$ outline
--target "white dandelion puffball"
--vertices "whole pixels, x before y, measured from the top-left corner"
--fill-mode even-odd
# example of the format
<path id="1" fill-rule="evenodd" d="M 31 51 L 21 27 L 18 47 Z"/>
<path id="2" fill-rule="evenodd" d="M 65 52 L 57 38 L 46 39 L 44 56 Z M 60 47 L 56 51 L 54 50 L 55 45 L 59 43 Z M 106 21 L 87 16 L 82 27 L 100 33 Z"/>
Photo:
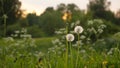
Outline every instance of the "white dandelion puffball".
<path id="1" fill-rule="evenodd" d="M 74 32 L 77 33 L 82 33 L 83 32 L 83 28 L 81 26 L 77 26 L 74 28 Z"/>
<path id="2" fill-rule="evenodd" d="M 66 36 L 66 40 L 71 42 L 72 41 L 74 40 L 74 35 L 72 34 L 67 34 Z"/>

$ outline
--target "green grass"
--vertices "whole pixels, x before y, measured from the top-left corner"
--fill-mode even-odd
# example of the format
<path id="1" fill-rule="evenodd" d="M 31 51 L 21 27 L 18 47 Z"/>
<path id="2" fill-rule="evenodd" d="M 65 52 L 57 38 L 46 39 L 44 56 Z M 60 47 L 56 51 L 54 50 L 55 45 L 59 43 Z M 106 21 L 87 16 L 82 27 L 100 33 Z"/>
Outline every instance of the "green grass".
<path id="1" fill-rule="evenodd" d="M 3 39 L 0 39 L 0 45 L 1 47 L 4 43 Z"/>
<path id="2" fill-rule="evenodd" d="M 36 48 L 43 52 L 45 52 L 49 49 L 48 48 L 53 46 L 52 42 L 50 42 L 56 38 L 54 37 L 47 37 L 43 38 L 34 38 L 35 40 L 35 44 L 36 44 L 38 48 Z"/>
<path id="3" fill-rule="evenodd" d="M 4 48 L 0 51 L 0 59 L 1 63 L 0 64 L 0 68 L 42 68 L 40 67 L 47 68 L 66 68 L 67 65 L 67 68 L 86 68 L 84 67 L 92 68 L 107 68 L 108 65 L 108 68 L 112 68 L 112 66 L 114 66 L 113 68 L 120 68 L 120 60 L 119 55 L 120 57 L 120 52 L 118 48 L 117 47 L 113 48 L 115 50 L 113 50 L 111 55 L 109 55 L 105 52 L 104 51 L 100 53 L 98 52 L 94 49 L 90 49 L 91 45 L 90 44 L 86 46 L 84 44 L 83 48 L 82 46 L 79 52 L 78 61 L 76 60 L 78 53 L 76 49 L 77 48 L 72 47 L 71 51 L 68 54 L 70 55 L 66 55 L 66 51 L 64 51 L 63 52 L 62 47 L 55 47 L 52 43 L 51 41 L 55 39 L 57 38 L 55 37 L 46 37 L 42 38 L 33 38 L 33 40 L 30 40 L 32 39 L 25 39 L 27 40 L 21 39 L 15 39 L 15 41 L 11 42 L 4 41 L 3 39 L 0 39 L 0 47 L 4 46 L 6 47 Z M 31 46 L 31 45 L 34 39 L 35 41 L 34 44 L 38 47 Z M 50 50 L 47 49 L 51 47 L 53 48 Z M 42 54 L 40 54 L 38 53 L 43 52 L 43 57 Z M 42 58 L 42 59 L 40 62 L 39 59 Z M 67 58 L 67 63 L 66 60 L 66 56 Z M 76 67 L 76 63 L 77 61 L 77 65 Z M 15 45 L 18 44 L 18 46 Z M 85 52 L 82 51 L 84 50 Z M 37 50 L 37 54 L 36 52 Z M 49 50 L 49 54 L 48 52 Z M 6 42 L 8 43 L 5 43 Z M 69 45 L 70 47 L 70 44 Z M 115 47 L 115 44 L 114 45 Z M 39 67 L 36 67 L 37 66 Z"/>
<path id="4" fill-rule="evenodd" d="M 44 52 L 47 52 L 48 48 L 53 46 L 52 42 L 50 42 L 56 38 L 57 37 L 45 37 L 43 38 L 33 38 L 34 41 L 35 39 L 35 43 L 37 46 L 37 50 Z M 3 39 L 0 39 L 0 46 L 1 46 L 5 45 L 5 42 Z M 21 39 L 16 39 L 19 40 Z M 8 45 L 10 44 L 6 44 L 7 45 Z"/>
<path id="5" fill-rule="evenodd" d="M 67 65 L 67 68 L 86 68 L 84 67 L 91 68 L 112 68 L 112 66 L 114 66 L 113 68 L 120 68 L 120 56 L 120 52 L 118 48 L 114 48 L 111 55 L 106 54 L 108 53 L 102 52 L 100 53 L 94 50 L 90 49 L 91 45 L 90 47 L 90 43 L 89 46 L 86 46 L 80 48 L 78 59 L 79 61 L 76 60 L 78 54 L 76 48 L 72 47 L 71 51 L 68 54 L 70 55 L 66 55 L 66 51 L 64 51 L 63 52 L 62 47 L 55 47 L 50 50 L 48 50 L 49 47 L 53 47 L 53 45 L 51 41 L 55 39 L 57 37 L 48 37 L 44 38 L 32 38 L 34 39 L 32 40 L 30 39 L 25 40 L 23 39 L 17 39 L 13 42 L 4 43 L 7 42 L 2 39 L 0 39 L 0 46 L 7 45 L 2 49 L 1 47 L 0 55 L 0 59 L 1 63 L 0 64 L 0 68 L 66 68 Z M 34 46 L 31 46 L 33 40 L 35 39 L 35 45 L 37 45 L 37 47 L 35 49 Z M 41 54 L 39 55 L 40 52 L 44 52 L 44 53 L 43 57 Z M 77 61 L 77 66 L 74 65 L 76 65 L 76 61 Z M 45 53 L 48 51 L 49 51 L 49 53 Z M 40 58 L 42 59 L 41 61 L 39 60 Z M 67 58 L 67 63 L 66 60 L 66 56 Z M 18 44 L 18 46 L 15 45 Z M 35 52 L 38 51 L 38 53 Z M 85 52 L 82 51 L 84 50 Z M 20 42 L 17 42 L 18 41 Z M 9 46 L 11 47 L 8 47 Z"/>

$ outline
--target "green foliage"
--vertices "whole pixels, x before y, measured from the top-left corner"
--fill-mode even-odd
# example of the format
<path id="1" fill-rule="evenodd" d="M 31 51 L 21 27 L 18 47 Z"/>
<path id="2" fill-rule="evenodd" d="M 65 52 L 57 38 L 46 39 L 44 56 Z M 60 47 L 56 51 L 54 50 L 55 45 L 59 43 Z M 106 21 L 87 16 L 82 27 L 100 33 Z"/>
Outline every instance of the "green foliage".
<path id="1" fill-rule="evenodd" d="M 7 25 L 13 24 L 14 23 L 21 17 L 22 11 L 20 10 L 21 4 L 22 3 L 18 0 L 0 0 L 0 18 L 1 16 L 2 18 L 5 13 L 7 16 Z M 2 20 L 1 18 L 2 22 L 0 22 L 1 23 L 3 24 L 3 17 Z"/>
<path id="2" fill-rule="evenodd" d="M 45 9 L 49 11 L 46 11 L 40 16 L 39 21 L 40 19 L 39 27 L 49 36 L 54 35 L 54 32 L 55 30 L 64 26 L 64 24 L 61 17 L 62 17 L 60 13 L 61 12 L 58 12 L 52 9 L 49 8 Z"/>
<path id="3" fill-rule="evenodd" d="M 89 2 L 88 10 L 91 11 L 92 11 L 94 19 L 95 18 L 104 18 L 104 17 L 106 10 L 105 9 L 109 7 L 107 6 L 106 5 L 106 1 L 108 0 L 93 0 Z"/>
<path id="4" fill-rule="evenodd" d="M 19 67 L 17 68 L 25 67 L 23 68 L 28 67 L 35 67 L 35 65 L 37 61 L 37 55 L 32 56 L 30 56 L 34 54 L 32 53 L 35 53 L 36 49 L 35 51 L 36 45 L 35 46 L 34 41 L 31 39 L 26 39 L 28 38 L 19 40 L 14 40 L 13 38 L 9 37 L 8 38 L 4 38 L 4 42 L 3 40 L 4 45 L 2 46 L 0 46 L 0 51 L 1 49 L 0 54 L 1 54 L 0 57 L 0 61 L 3 61 L 3 63 L 0 63 L 0 67 L 4 68 L 5 67 L 9 68 L 10 67 L 15 68 Z M 37 52 L 36 53 L 36 54 L 40 52 L 39 51 Z M 32 61 L 36 61 L 34 62 Z M 27 61 L 24 61 L 25 60 Z"/>
<path id="5" fill-rule="evenodd" d="M 4 33 L 0 35 L 3 36 L 5 36 L 10 34 L 11 32 L 12 31 L 7 31 L 7 28 L 10 24 L 10 27 L 13 23 L 13 25 L 16 24 L 17 21 L 21 18 L 22 12 L 20 9 L 21 5 L 21 2 L 18 0 L 0 0 L 0 27 L 3 27 L 1 28 L 0 29 L 0 30 L 4 30 L 2 31 L 0 31 L 0 32 Z M 8 32 L 10 33 L 7 33 Z"/>
<path id="6" fill-rule="evenodd" d="M 51 41 L 55 39 L 57 37 L 44 37 L 42 38 L 35 38 L 35 44 L 37 45 L 37 49 L 45 53 L 49 50 L 47 49 L 53 46 L 53 45 Z M 46 44 L 46 42 L 47 42 L 47 43 Z"/>
<path id="7" fill-rule="evenodd" d="M 109 27 L 105 30 L 107 32 L 105 33 L 107 36 L 109 31 L 109 34 L 113 34 L 119 31 L 119 26 L 117 25 L 113 25 L 115 24 L 119 24 L 119 18 L 115 18 L 113 12 L 109 10 L 105 10 L 108 8 L 109 8 L 110 4 L 107 6 L 106 7 L 106 3 L 110 3 L 105 0 L 96 0 L 94 1 L 90 1 L 89 4 L 88 8 L 88 12 L 86 14 L 86 11 L 82 10 L 76 5 L 72 3 L 73 4 L 67 4 L 67 5 L 62 3 L 58 5 L 56 9 L 55 9 L 52 7 L 45 8 L 47 9 L 39 16 L 36 15 L 36 13 L 30 13 L 25 17 L 27 18 L 21 18 L 20 20 L 16 19 L 15 19 L 12 21 L 18 20 L 18 22 L 14 22 L 12 23 L 17 23 L 12 25 L 7 25 L 7 35 L 10 36 L 10 34 L 14 32 L 14 30 L 22 28 L 27 28 L 29 29 L 29 33 L 33 35 L 33 37 L 40 37 L 47 36 L 51 36 L 55 35 L 55 31 L 59 29 L 64 27 L 66 24 L 66 22 L 62 20 L 63 13 L 67 10 L 71 12 L 71 17 L 72 17 L 70 21 L 68 22 L 72 24 L 73 23 L 77 20 L 80 20 L 80 24 L 85 28 L 87 28 L 87 21 L 93 19 L 98 19 L 100 18 L 104 20 L 106 25 Z M 5 32 L 5 24 L 3 23 L 3 19 L 1 16 L 0 20 L 1 18 L 0 35 L 1 37 L 5 35 L 2 34 Z M 13 17 L 10 17 L 8 16 L 7 20 Z M 6 13 L 4 16 L 7 15 Z M 18 8 L 17 8 L 18 10 L 20 9 Z M 20 3 L 19 6 L 20 8 Z M 6 21 L 9 22 L 11 21 Z M 7 24 L 9 24 L 8 22 Z M 33 31 L 32 29 L 33 27 Z M 71 27 L 70 29 L 72 29 Z M 1 1 L 2 3 L 2 0 Z M 5 1 L 6 3 L 6 0 Z"/>
<path id="8" fill-rule="evenodd" d="M 35 26 L 31 26 L 27 28 L 28 32 L 28 33 L 32 35 L 32 37 L 43 37 L 47 36 L 38 26 L 34 25 Z"/>
<path id="9" fill-rule="evenodd" d="M 102 19 L 113 22 L 115 25 L 114 21 L 115 23 L 117 19 L 116 19 L 114 14 L 111 10 L 110 12 L 109 6 L 111 5 L 109 1 L 108 3 L 107 0 L 93 0 L 89 2 L 88 9 L 88 15 L 87 13 L 88 16 L 91 15 L 93 16 L 91 18 L 95 19 L 98 18 Z"/>
<path id="10" fill-rule="evenodd" d="M 20 26 L 20 27 L 24 28 L 28 26 L 29 24 L 27 19 L 25 18 L 21 18 L 18 22 Z"/>
<path id="11" fill-rule="evenodd" d="M 25 38 L 25 36 L 20 39 L 15 39 L 11 37 L 3 38 L 5 39 L 0 39 L 0 58 L 1 64 L 0 62 L 0 67 L 4 68 L 5 67 L 10 68 L 8 67 L 17 68 L 27 68 L 25 67 L 29 68 L 33 67 L 31 68 L 36 68 L 36 67 L 39 63 L 39 58 L 42 58 L 44 56 L 43 52 L 47 53 L 46 52 L 47 50 L 45 49 L 52 46 L 51 40 L 55 39 L 53 38 L 55 37 L 45 38 L 37 38 L 33 39 L 29 37 L 28 39 L 27 35 Z"/>
<path id="12" fill-rule="evenodd" d="M 65 34 L 67 29 L 60 29 L 61 33 L 59 32 L 62 36 L 61 38 L 55 39 L 57 37 L 41 38 L 37 38 L 33 39 L 32 40 L 31 35 L 28 35 L 25 29 L 18 32 L 19 31 L 15 31 L 15 33 L 19 34 L 17 36 L 20 34 L 21 39 L 13 39 L 12 37 L 8 37 L 1 40 L 0 41 L 0 61 L 3 63 L 0 63 L 0 67 L 4 68 L 4 67 L 23 68 L 45 68 L 82 68 L 86 67 L 93 68 L 103 68 L 110 67 L 115 66 L 113 67 L 119 68 L 120 66 L 119 64 L 120 58 L 119 59 L 120 54 L 119 43 L 113 39 L 109 38 L 108 39 L 102 38 L 98 38 L 97 37 L 95 41 L 94 38 L 90 38 L 91 35 L 90 32 L 87 32 L 86 34 L 87 29 L 92 27 L 94 28 L 93 32 L 91 29 L 91 32 L 92 34 L 102 35 L 103 32 L 105 28 L 105 26 L 102 20 L 100 19 L 96 19 L 92 20 L 89 20 L 88 23 L 88 27 L 84 29 L 83 28 L 84 32 L 80 34 L 73 34 L 79 36 L 76 36 L 78 40 L 73 41 L 68 41 L 67 42 Z M 81 23 L 78 21 L 73 24 L 69 23 L 71 27 L 69 28 L 75 27 L 77 24 L 77 26 Z M 119 32 L 114 35 L 114 38 L 119 36 Z M 70 30 L 69 33 L 74 33 L 74 32 Z M 99 29 L 103 30 L 102 32 L 98 30 Z M 34 26 L 34 28 L 39 28 L 36 26 Z M 92 43 L 90 42 L 94 40 L 94 42 Z M 24 32 L 21 34 L 20 32 Z M 94 31 L 97 30 L 99 31 Z M 85 31 L 85 36 L 84 34 Z M 52 42 L 50 41 L 53 40 Z M 89 41 L 88 39 L 89 37 Z M 44 52 L 41 52 L 42 51 Z"/>
<path id="13" fill-rule="evenodd" d="M 39 21 L 39 19 L 37 15 L 35 14 L 37 13 L 32 13 L 28 14 L 26 18 L 28 22 L 28 24 L 29 26 L 38 25 Z"/>
<path id="14" fill-rule="evenodd" d="M 99 38 L 100 34 L 101 36 L 103 32 L 106 27 L 106 25 L 104 25 L 103 21 L 99 19 L 96 19 L 88 21 L 88 27 L 85 29 L 84 30 L 83 34 L 77 34 L 78 40 L 76 40 L 73 42 L 66 40 L 66 36 L 67 35 L 64 35 L 67 30 L 68 29 L 64 30 L 66 29 L 61 29 L 56 33 L 63 34 L 62 38 L 59 38 L 53 41 L 52 41 L 54 45 L 54 47 L 50 48 L 49 49 L 48 53 L 45 57 L 45 58 L 43 62 L 43 68 L 45 64 L 45 67 L 50 68 L 81 68 L 87 67 L 92 68 L 101 68 L 112 67 L 112 65 L 115 67 L 120 67 L 119 64 L 119 59 L 118 59 L 120 54 L 120 50 L 118 46 L 120 46 L 119 43 L 115 41 L 115 40 L 111 38 L 106 38 L 108 39 L 101 37 L 103 38 Z M 91 33 L 95 35 L 95 37 L 93 38 L 91 38 Z M 67 32 L 72 33 L 74 33 L 71 30 Z M 85 33 L 84 39 L 83 37 L 84 31 Z M 88 28 L 89 29 L 92 31 L 89 32 Z M 91 41 L 95 41 L 93 42 L 91 44 Z M 94 29 L 90 29 L 91 27 Z M 100 30 L 100 31 L 98 30 L 99 28 Z M 96 40 L 93 39 L 96 38 Z M 82 41 L 86 40 L 85 41 L 85 42 Z M 68 24 L 70 24 L 69 22 Z M 115 35 L 117 35 L 116 33 Z M 88 33 L 87 31 L 88 30 Z M 71 40 L 71 37 L 70 38 Z M 66 44 L 65 42 L 66 41 Z M 113 58 L 115 59 L 112 59 Z"/>
<path id="15" fill-rule="evenodd" d="M 17 23 L 13 25 L 9 25 L 7 28 L 7 35 L 9 36 L 14 33 L 14 31 L 22 29 L 21 28 L 19 23 Z"/>
<path id="16" fill-rule="evenodd" d="M 120 32 L 118 32 L 114 34 L 113 37 L 115 40 L 120 41 Z"/>
<path id="17" fill-rule="evenodd" d="M 92 0 L 89 5 L 87 14 L 85 14 L 85 11 L 80 10 L 75 4 L 71 4 L 65 5 L 66 4 L 61 4 L 57 6 L 57 10 L 52 7 L 48 7 L 44 12 L 44 13 L 39 16 L 38 16 L 34 13 L 32 13 L 28 14 L 26 18 L 21 18 L 18 23 L 17 21 L 21 13 L 19 9 L 20 7 L 20 2 L 17 0 L 15 2 L 12 0 L 11 1 L 5 0 L 0 0 L 0 15 L 1 15 L 0 20 L 0 37 L 4 35 L 1 34 L 4 32 L 4 25 L 3 20 L 2 15 L 7 21 L 7 34 L 13 36 L 13 38 L 9 37 L 2 39 L 0 39 L 0 67 L 5 68 L 88 68 L 86 67 L 93 68 L 112 68 L 112 67 L 116 68 L 120 68 L 120 39 L 120 30 L 119 26 L 118 26 L 114 24 L 119 22 L 119 17 L 117 20 L 114 16 L 113 12 L 109 11 L 111 10 L 105 10 L 109 8 L 109 4 L 108 6 L 105 5 L 107 0 Z M 62 18 L 63 13 L 61 13 L 67 10 L 72 12 L 72 19 L 68 22 L 63 21 Z M 74 27 L 79 25 L 83 26 L 84 29 L 83 33 L 79 34 L 75 34 L 74 30 L 73 32 Z M 71 33 L 75 36 L 75 40 L 72 42 L 66 40 L 66 35 L 67 33 Z M 11 5 L 15 4 L 15 9 L 17 6 L 18 14 L 16 18 L 14 18 L 16 12 L 11 13 L 11 11 L 14 11 Z M 54 33 L 61 34 L 59 35 L 60 37 L 56 39 L 55 40 L 56 37 L 37 38 L 37 37 L 52 36 L 56 34 Z M 3 4 L 4 1 L 8 5 Z M 7 8 L 11 8 L 10 12 Z M 3 14 L 3 9 L 6 12 L 4 13 Z M 36 37 L 33 40 L 32 37 Z M 24 28 L 27 28 L 27 30 L 25 29 Z M 15 23 L 17 24 L 12 24 Z M 22 27 L 23 29 L 21 30 Z"/>
<path id="18" fill-rule="evenodd" d="M 63 44 L 59 44 L 59 45 L 56 43 L 55 44 L 59 46 L 54 46 L 55 47 L 50 48 L 49 47 L 53 46 L 54 45 L 50 41 L 56 38 L 40 38 L 32 39 L 28 38 L 24 39 L 14 39 L 10 37 L 1 40 L 1 39 L 0 40 L 0 59 L 2 63 L 0 63 L 0 67 L 4 67 L 21 68 L 29 68 L 33 67 L 34 68 L 38 67 L 49 68 L 51 67 L 56 68 L 66 68 L 65 65 L 65 52 L 66 52 L 64 48 Z M 102 51 L 100 52 L 102 53 L 97 52 L 96 49 L 94 49 L 90 44 L 86 46 L 82 46 L 80 49 L 79 56 L 78 66 L 79 68 L 88 67 L 93 68 L 100 67 L 110 67 L 115 66 L 113 67 L 119 68 L 119 61 L 120 52 L 118 48 L 116 47 L 112 47 L 108 52 Z M 68 65 L 67 63 L 68 68 L 74 68 L 76 64 L 75 65 L 77 56 L 76 49 L 76 48 L 77 47 L 73 46 L 72 51 L 72 55 L 69 55 L 68 59 Z M 72 61 L 71 62 L 71 57 L 74 60 Z M 61 42 L 59 41 L 55 41 L 59 43 Z M 46 52 L 47 50 L 46 48 L 48 48 L 48 52 Z M 46 53 L 44 55 L 43 51 L 44 52 Z M 117 45 L 112 45 L 115 46 Z M 102 49 L 104 50 L 103 47 Z M 43 52 L 41 52 L 42 50 Z M 71 67 L 72 66 L 74 67 Z"/>
<path id="19" fill-rule="evenodd" d="M 0 26 L 0 37 L 1 37 L 5 36 L 3 35 L 4 31 L 3 29 L 5 28 L 2 26 Z"/>
<path id="20" fill-rule="evenodd" d="M 107 30 L 106 28 L 105 33 L 108 35 L 112 35 L 110 34 L 114 35 L 112 34 L 116 33 L 120 31 L 119 25 L 114 24 L 112 24 L 116 22 L 105 21 L 106 26 L 107 24 Z"/>

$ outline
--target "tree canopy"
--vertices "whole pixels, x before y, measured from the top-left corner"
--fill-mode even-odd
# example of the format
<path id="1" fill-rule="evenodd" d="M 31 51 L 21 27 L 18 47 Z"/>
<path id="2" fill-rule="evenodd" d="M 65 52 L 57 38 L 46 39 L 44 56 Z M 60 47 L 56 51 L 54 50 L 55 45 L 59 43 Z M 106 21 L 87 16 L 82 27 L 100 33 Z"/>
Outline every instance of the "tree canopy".
<path id="1" fill-rule="evenodd" d="M 12 24 L 16 22 L 21 16 L 22 12 L 20 9 L 21 5 L 21 2 L 18 0 L 0 0 L 0 14 L 1 20 L 3 20 L 3 16 L 6 15 L 7 17 L 7 22 L 10 22 L 8 23 L 6 24 Z M 2 23 L 1 21 L 0 23 Z"/>
<path id="2" fill-rule="evenodd" d="M 16 23 L 20 18 L 22 14 L 22 12 L 20 8 L 21 6 L 21 2 L 18 0 L 0 0 L 0 29 L 1 33 L 5 33 L 4 34 L 4 37 L 7 33 L 8 34 L 12 33 L 9 31 L 7 31 L 7 26 L 8 28 L 10 24 L 11 25 L 16 24 Z M 0 34 L 1 35 L 3 35 L 3 34 Z M 10 33 L 9 33 L 9 32 L 10 32 Z"/>

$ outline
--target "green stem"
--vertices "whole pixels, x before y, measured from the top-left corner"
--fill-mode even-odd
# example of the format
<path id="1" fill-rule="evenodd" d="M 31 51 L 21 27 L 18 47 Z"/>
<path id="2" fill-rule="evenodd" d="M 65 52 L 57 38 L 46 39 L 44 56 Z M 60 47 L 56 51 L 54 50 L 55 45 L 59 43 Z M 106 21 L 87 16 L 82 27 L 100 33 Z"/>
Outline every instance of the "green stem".
<path id="1" fill-rule="evenodd" d="M 65 68 L 69 68 L 67 67 L 68 63 L 68 41 L 66 39 L 66 58 L 65 63 L 66 61 L 65 66 Z M 66 34 L 68 34 L 68 25 L 66 23 Z"/>
<path id="2" fill-rule="evenodd" d="M 3 68 L 6 68 L 5 64 L 6 66 L 6 58 L 5 54 L 6 56 L 5 52 L 6 54 L 5 47 L 3 47 L 3 57 L 2 55 L 3 59 Z"/>
<path id="3" fill-rule="evenodd" d="M 80 41 L 79 43 L 80 39 L 80 35 L 78 33 L 78 44 L 77 53 L 76 64 L 76 68 L 78 68 L 78 61 L 79 55 L 79 51 Z"/>
<path id="4" fill-rule="evenodd" d="M 71 42 L 69 42 L 70 44 L 70 52 L 71 64 L 71 68 L 73 68 L 73 59 L 72 48 Z"/>
<path id="5" fill-rule="evenodd" d="M 67 35 L 69 30 L 68 27 L 68 23 L 66 23 L 66 33 Z"/>
<path id="6" fill-rule="evenodd" d="M 6 37 L 6 18 L 4 18 L 4 37 Z"/>

